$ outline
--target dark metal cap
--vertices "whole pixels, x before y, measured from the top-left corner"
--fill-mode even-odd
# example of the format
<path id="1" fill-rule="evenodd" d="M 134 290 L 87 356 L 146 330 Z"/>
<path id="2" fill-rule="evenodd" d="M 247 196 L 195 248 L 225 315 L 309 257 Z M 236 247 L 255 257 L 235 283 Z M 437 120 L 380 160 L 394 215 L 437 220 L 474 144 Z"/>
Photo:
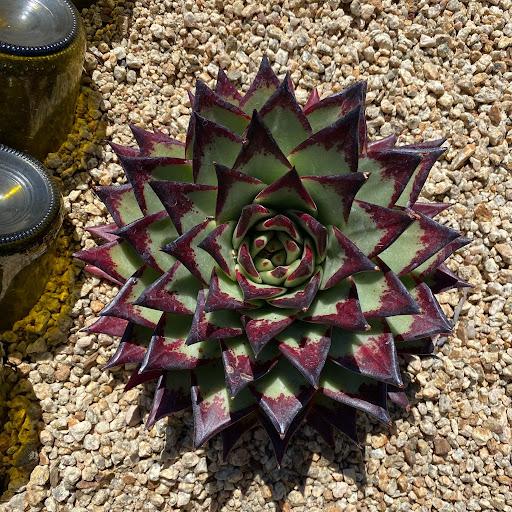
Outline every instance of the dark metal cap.
<path id="1" fill-rule="evenodd" d="M 50 227 L 60 217 L 61 198 L 60 194 L 47 172 L 41 164 L 30 156 L 8 147 L 0 145 L 0 254 L 21 249 L 36 242 L 47 234 Z"/>
<path id="2" fill-rule="evenodd" d="M 72 3 L 68 0 L 0 0 L 0 52 L 16 55 L 27 56 L 45 55 L 56 52 L 68 46 L 76 37 L 78 30 L 78 12 Z"/>

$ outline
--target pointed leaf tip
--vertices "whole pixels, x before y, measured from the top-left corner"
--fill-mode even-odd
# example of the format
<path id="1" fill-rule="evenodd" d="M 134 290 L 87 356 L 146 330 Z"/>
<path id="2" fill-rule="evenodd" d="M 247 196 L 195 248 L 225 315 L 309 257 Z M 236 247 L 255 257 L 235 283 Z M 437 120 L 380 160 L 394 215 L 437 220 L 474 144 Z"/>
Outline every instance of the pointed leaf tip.
<path id="1" fill-rule="evenodd" d="M 323 176 L 337 174 L 345 174 L 358 171 L 359 147 L 359 137 L 358 128 L 360 123 L 361 107 L 357 107 L 333 124 L 319 131 L 297 146 L 289 155 L 289 159 L 301 176 L 310 175 Z"/>
<path id="2" fill-rule="evenodd" d="M 292 169 L 273 183 L 265 188 L 255 197 L 254 201 L 259 204 L 272 208 L 279 208 L 285 205 L 289 209 L 295 209 L 312 213 L 316 213 L 317 209 L 315 203 L 303 185 L 296 169 Z"/>
<path id="3" fill-rule="evenodd" d="M 249 113 L 256 109 L 259 110 L 271 95 L 276 91 L 279 86 L 279 81 L 272 69 L 268 59 L 265 55 L 261 61 L 258 71 L 254 79 L 246 93 L 240 102 L 240 106 L 245 112 Z"/>

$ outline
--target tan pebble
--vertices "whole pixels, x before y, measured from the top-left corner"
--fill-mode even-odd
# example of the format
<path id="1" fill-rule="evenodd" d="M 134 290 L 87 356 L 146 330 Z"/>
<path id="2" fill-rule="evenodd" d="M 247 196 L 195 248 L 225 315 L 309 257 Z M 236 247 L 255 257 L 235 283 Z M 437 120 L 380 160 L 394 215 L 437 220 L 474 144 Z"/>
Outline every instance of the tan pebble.
<path id="1" fill-rule="evenodd" d="M 380 448 L 386 445 L 388 441 L 388 437 L 384 434 L 381 434 L 377 436 L 373 436 L 372 439 L 371 443 L 373 448 Z"/>
<path id="2" fill-rule="evenodd" d="M 475 208 L 475 217 L 480 220 L 485 221 L 491 221 L 493 217 L 492 212 L 488 206 L 483 203 L 479 203 Z"/>
<path id="3" fill-rule="evenodd" d="M 104 304 L 100 301 L 96 300 L 92 300 L 90 304 L 91 310 L 95 313 L 99 313 L 104 308 Z"/>
<path id="4" fill-rule="evenodd" d="M 488 114 L 490 119 L 493 124 L 498 125 L 501 121 L 501 112 L 499 107 L 496 103 L 491 106 L 491 107 Z"/>
<path id="5" fill-rule="evenodd" d="M 434 453 L 437 455 L 442 456 L 446 455 L 450 452 L 451 448 L 451 447 L 447 440 L 441 437 L 437 437 L 433 439 L 434 447 Z"/>
<path id="6" fill-rule="evenodd" d="M 55 371 L 54 376 L 57 381 L 61 382 L 65 381 L 69 378 L 70 372 L 70 368 L 68 365 L 59 363 Z"/>
<path id="7" fill-rule="evenodd" d="M 500 243 L 502 244 L 497 244 L 494 246 L 497 252 L 508 262 L 512 261 L 512 247 L 510 244 L 504 243 Z"/>

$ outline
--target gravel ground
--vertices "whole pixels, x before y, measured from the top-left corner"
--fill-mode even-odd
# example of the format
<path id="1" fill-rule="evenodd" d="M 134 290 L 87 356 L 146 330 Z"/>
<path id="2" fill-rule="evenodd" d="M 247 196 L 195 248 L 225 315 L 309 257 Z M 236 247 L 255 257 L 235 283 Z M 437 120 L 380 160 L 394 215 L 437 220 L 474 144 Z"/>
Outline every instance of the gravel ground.
<path id="1" fill-rule="evenodd" d="M 118 342 L 105 335 L 93 336 L 80 332 L 118 291 L 69 267 L 66 280 L 57 273 L 29 320 L 9 333 L 9 356 L 14 363 L 24 358 L 19 371 L 31 384 L 42 408 L 41 453 L 27 485 L 19 487 L 1 511 L 70 511 L 74 512 L 180 510 L 351 512 L 356 511 L 512 511 L 511 423 L 512 369 L 512 222 L 512 158 L 509 153 L 512 104 L 512 0 L 473 2 L 454 0 L 392 2 L 388 0 L 310 2 L 305 0 L 251 2 L 210 0 L 176 2 L 169 0 L 100 0 L 93 8 L 83 11 L 88 37 L 83 93 L 80 99 L 80 121 L 59 153 L 50 155 L 46 163 L 62 181 L 67 212 L 65 247 L 94 245 L 84 227 L 107 222 L 106 210 L 90 191 L 91 185 L 124 182 L 123 172 L 103 138 L 132 145 L 128 122 L 183 137 L 190 113 L 187 93 L 197 76 L 211 84 L 220 65 L 244 91 L 265 53 L 280 76 L 289 68 L 301 102 L 314 85 L 324 94 L 341 89 L 357 79 L 368 79 L 368 126 L 374 138 L 398 132 L 403 143 L 446 136 L 449 149 L 430 175 L 424 198 L 454 204 L 441 220 L 474 240 L 448 264 L 475 287 L 468 292 L 454 335 L 442 345 L 436 358 L 403 362 L 413 405 L 410 412 L 394 411 L 395 427 L 389 432 L 361 417 L 362 453 L 339 436 L 333 452 L 306 426 L 295 437 L 279 471 L 264 433 L 258 429 L 247 435 L 225 464 L 221 460 L 220 442 L 214 439 L 204 450 L 191 450 L 191 418 L 188 412 L 145 431 L 143 423 L 151 396 L 151 389 L 122 392 L 128 373 L 101 371 Z M 439 296 L 444 310 L 451 316 L 461 296 L 457 291 Z M 66 315 L 52 314 L 56 300 Z M 65 342 L 71 308 L 71 334 Z"/>

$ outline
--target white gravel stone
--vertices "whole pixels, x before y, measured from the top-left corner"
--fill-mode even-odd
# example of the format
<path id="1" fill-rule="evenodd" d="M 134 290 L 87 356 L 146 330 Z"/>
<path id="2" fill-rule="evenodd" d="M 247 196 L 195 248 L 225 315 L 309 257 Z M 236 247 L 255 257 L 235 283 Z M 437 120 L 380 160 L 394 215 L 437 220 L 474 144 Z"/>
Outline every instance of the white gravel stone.
<path id="1" fill-rule="evenodd" d="M 86 420 L 81 422 L 77 423 L 71 427 L 70 427 L 69 431 L 71 435 L 75 441 L 80 442 L 91 429 L 93 424 Z"/>

